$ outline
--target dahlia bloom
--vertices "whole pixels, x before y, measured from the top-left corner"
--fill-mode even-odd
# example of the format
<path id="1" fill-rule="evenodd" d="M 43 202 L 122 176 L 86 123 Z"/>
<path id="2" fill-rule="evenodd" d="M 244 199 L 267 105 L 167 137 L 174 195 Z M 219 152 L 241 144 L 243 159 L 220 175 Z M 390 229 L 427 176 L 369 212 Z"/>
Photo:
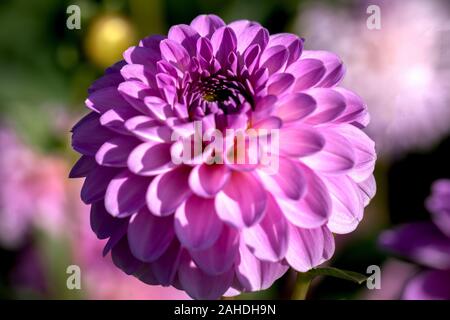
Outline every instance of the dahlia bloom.
<path id="1" fill-rule="evenodd" d="M 366 132 L 376 142 L 378 154 L 387 157 L 398 157 L 410 151 L 426 149 L 438 142 L 450 132 L 449 83 L 450 68 L 448 36 L 450 32 L 449 4 L 438 0 L 428 1 L 372 0 L 368 1 L 355 2 L 351 9 L 340 9 L 323 5 L 310 7 L 299 15 L 298 30 L 302 30 L 307 38 L 310 48 L 324 48 L 335 52 L 340 55 L 344 62 L 352 66 L 345 79 L 344 84 L 356 90 L 368 104 L 371 120 Z M 370 30 L 367 26 L 367 20 L 371 14 L 365 13 L 369 5 L 378 5 L 380 9 L 381 29 Z M 419 37 L 420 45 L 416 45 Z"/>
<path id="2" fill-rule="evenodd" d="M 257 23 L 240 19 L 227 25 L 216 15 L 200 15 L 188 25 L 174 25 L 166 36 L 151 36 L 125 51 L 123 60 L 112 66 L 90 88 L 86 105 L 92 111 L 73 127 L 72 146 L 82 156 L 71 171 L 70 177 L 86 177 L 81 192 L 82 201 L 91 205 L 91 227 L 100 239 L 109 238 L 103 253 L 111 252 L 114 263 L 125 272 L 151 285 L 173 286 L 185 291 L 193 298 L 212 299 L 245 291 L 254 291 L 268 288 L 291 267 L 304 272 L 330 259 L 334 250 L 333 233 L 347 233 L 354 230 L 363 216 L 363 210 L 375 193 L 375 182 L 372 174 L 375 160 L 374 143 L 361 130 L 369 121 L 365 104 L 355 93 L 337 86 L 345 73 L 342 62 L 335 54 L 322 51 L 303 51 L 303 39 L 291 34 L 271 34 Z M 200 150 L 191 150 L 190 139 L 212 131 L 224 134 L 222 149 L 211 141 L 201 141 Z M 260 148 L 242 147 L 252 134 L 265 141 Z M 228 132 L 231 128 L 240 133 L 243 140 Z M 269 156 L 278 165 L 272 166 L 263 155 Z"/>
<path id="3" fill-rule="evenodd" d="M 435 299 L 450 299 L 450 180 L 443 179 L 435 182 L 432 187 L 432 194 L 427 200 L 426 205 L 432 216 L 432 221 L 417 222 L 404 225 L 394 230 L 387 231 L 381 235 L 380 242 L 382 246 L 425 267 L 424 271 L 419 273 L 409 280 L 404 290 L 403 295 L 404 299 L 422 300 Z"/>

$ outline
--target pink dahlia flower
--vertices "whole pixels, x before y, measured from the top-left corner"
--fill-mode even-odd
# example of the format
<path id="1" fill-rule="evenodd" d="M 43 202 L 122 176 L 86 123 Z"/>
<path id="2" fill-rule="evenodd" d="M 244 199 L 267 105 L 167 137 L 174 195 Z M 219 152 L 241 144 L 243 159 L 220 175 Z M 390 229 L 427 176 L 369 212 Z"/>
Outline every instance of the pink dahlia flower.
<path id="1" fill-rule="evenodd" d="M 337 86 L 344 75 L 344 68 L 339 58 L 332 53 L 320 51 L 303 51 L 303 40 L 292 34 L 271 34 L 258 23 L 242 20 L 226 24 L 216 15 L 200 15 L 188 25 L 174 25 L 166 36 L 150 36 L 125 52 L 124 59 L 111 67 L 91 86 L 86 104 L 92 111 L 73 127 L 72 145 L 82 156 L 72 169 L 71 177 L 86 177 L 81 193 L 82 200 L 91 206 L 91 225 L 99 238 L 109 238 L 103 253 L 111 252 L 114 263 L 125 272 L 149 284 L 171 285 L 185 291 L 194 298 L 214 299 L 226 294 L 266 289 L 290 267 L 304 272 L 330 258 L 334 250 L 333 233 L 352 232 L 362 218 L 364 208 L 375 193 L 373 173 L 375 158 L 374 143 L 360 130 L 369 122 L 366 106 L 356 94 Z M 212 132 L 224 134 L 224 148 L 216 148 L 220 144 L 201 140 L 199 151 L 183 141 Z M 245 143 L 255 135 L 265 141 L 255 149 Z M 228 134 L 230 129 L 240 132 L 242 138 Z M 267 164 L 267 155 L 273 161 Z"/>

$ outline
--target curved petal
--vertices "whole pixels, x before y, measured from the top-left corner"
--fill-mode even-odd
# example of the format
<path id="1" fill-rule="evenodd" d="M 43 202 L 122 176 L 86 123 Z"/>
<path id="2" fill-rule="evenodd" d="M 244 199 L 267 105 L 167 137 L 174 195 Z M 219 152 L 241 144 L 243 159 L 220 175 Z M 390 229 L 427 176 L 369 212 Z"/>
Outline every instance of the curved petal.
<path id="1" fill-rule="evenodd" d="M 332 87 L 337 85 L 343 78 L 345 73 L 345 69 L 342 60 L 336 55 L 330 52 L 324 51 L 313 51 L 305 50 L 302 54 L 302 58 L 310 58 L 320 60 L 323 64 L 326 70 L 324 75 L 320 81 L 316 86 L 319 87 Z"/>
<path id="2" fill-rule="evenodd" d="M 180 264 L 178 272 L 178 278 L 183 289 L 194 299 L 206 299 L 211 300 L 220 298 L 228 289 L 232 284 L 234 278 L 234 274 L 233 270 L 217 275 L 209 275 L 205 273 L 191 260 L 187 260 Z"/>
<path id="3" fill-rule="evenodd" d="M 129 153 L 139 144 L 138 140 L 132 137 L 119 136 L 111 139 L 106 142 L 100 147 L 95 156 L 97 163 L 104 166 L 119 167 L 126 167 Z"/>
<path id="4" fill-rule="evenodd" d="M 105 239 L 112 236 L 118 229 L 126 227 L 128 224 L 128 219 L 115 218 L 108 213 L 104 205 L 104 201 L 99 201 L 91 204 L 90 217 L 90 224 L 92 229 L 99 239 Z"/>
<path id="5" fill-rule="evenodd" d="M 97 165 L 95 158 L 90 156 L 82 155 L 77 161 L 72 168 L 69 174 L 69 178 L 78 178 L 87 176 L 91 170 L 93 170 Z"/>
<path id="6" fill-rule="evenodd" d="M 150 211 L 155 215 L 160 216 L 164 216 L 172 214 L 191 193 L 188 183 L 188 179 L 191 169 L 186 166 L 179 166 L 179 167 L 158 176 L 151 182 L 148 188 L 146 196 L 147 205 Z"/>
<path id="7" fill-rule="evenodd" d="M 96 167 L 90 171 L 85 180 L 82 187 L 81 192 L 81 199 L 87 204 L 92 203 L 104 198 L 106 190 L 110 182 L 121 170 L 117 168 L 105 167 L 96 165 Z"/>
<path id="8" fill-rule="evenodd" d="M 300 228 L 290 225 L 289 244 L 286 255 L 286 259 L 290 266 L 300 272 L 305 272 L 319 265 L 329 258 L 334 250 L 334 242 L 331 234 L 327 227 L 323 227 L 311 229 L 306 229 Z"/>
<path id="9" fill-rule="evenodd" d="M 239 233 L 233 228 L 224 225 L 221 233 L 215 244 L 204 250 L 191 250 L 189 251 L 192 258 L 202 271 L 210 275 L 218 275 L 230 270 L 235 261 L 238 252 L 239 242 Z"/>
<path id="10" fill-rule="evenodd" d="M 133 255 L 138 259 L 145 262 L 152 262 L 159 258 L 167 249 L 171 243 L 174 237 L 173 222 L 173 217 L 157 217 L 151 214 L 145 206 L 136 214 L 131 218 L 128 227 L 128 240 L 130 249 Z"/>
<path id="11" fill-rule="evenodd" d="M 221 27 L 225 26 L 225 24 L 223 20 L 219 17 L 215 15 L 211 14 L 207 15 L 200 15 L 195 18 L 191 23 L 190 26 L 198 32 L 200 36 L 205 37 L 210 37 L 215 31 Z"/>
<path id="12" fill-rule="evenodd" d="M 165 286 L 174 285 L 174 283 L 180 263 L 182 253 L 182 249 L 177 239 L 175 237 L 170 245 L 161 257 L 157 260 L 151 263 L 151 269 L 155 277 L 160 285 Z"/>
<path id="13" fill-rule="evenodd" d="M 172 160 L 171 151 L 171 144 L 154 142 L 155 141 L 148 141 L 150 142 L 143 143 L 136 147 L 129 155 L 127 163 L 130 170 L 134 173 L 143 176 L 154 176 L 171 170 L 175 165 Z"/>
<path id="14" fill-rule="evenodd" d="M 306 181 L 299 167 L 294 162 L 287 158 L 283 157 L 278 157 L 279 164 L 278 165 L 278 170 L 276 173 L 268 174 L 261 170 L 257 170 L 258 175 L 265 188 L 269 191 L 276 197 L 282 197 L 294 200 L 299 200 L 305 192 L 307 186 Z"/>
<path id="15" fill-rule="evenodd" d="M 304 118 L 313 112 L 316 108 L 316 101 L 309 95 L 301 93 L 293 93 L 285 96 L 277 102 L 277 107 L 275 110 L 274 115 L 280 118 L 285 122 L 291 122 L 299 120 Z"/>
<path id="16" fill-rule="evenodd" d="M 265 261 L 277 262 L 284 258 L 287 249 L 288 241 L 288 224 L 284 217 L 282 212 L 272 195 L 269 194 L 268 196 L 266 213 L 260 223 L 250 228 L 247 228 L 242 231 L 243 239 L 245 243 L 256 257 Z"/>
<path id="17" fill-rule="evenodd" d="M 284 45 L 287 49 L 289 54 L 289 58 L 287 62 L 287 66 L 294 62 L 298 60 L 302 52 L 303 46 L 303 39 L 302 39 L 295 35 L 290 33 L 279 33 L 270 36 L 269 42 L 269 46 Z"/>
<path id="18" fill-rule="evenodd" d="M 191 250 L 203 250 L 213 245 L 220 235 L 223 225 L 222 221 L 218 217 L 215 211 L 213 199 L 207 199 L 201 198 L 195 195 L 192 195 L 182 204 L 176 210 L 174 223 L 175 231 L 179 240 L 183 246 Z"/>
<path id="19" fill-rule="evenodd" d="M 299 201 L 295 201 L 279 198 L 278 202 L 286 218 L 293 224 L 302 228 L 316 228 L 326 223 L 331 213 L 331 201 L 328 189 L 321 179 L 310 169 L 304 165 L 298 164 L 305 178 L 307 187 L 304 195 Z"/>
<path id="20" fill-rule="evenodd" d="M 310 155 L 320 151 L 324 147 L 325 143 L 325 139 L 318 129 L 311 126 L 304 125 L 300 125 L 296 124 L 295 126 L 285 127 L 281 128 L 279 132 L 279 145 L 280 153 L 287 156 L 296 157 L 302 157 Z"/>
<path id="21" fill-rule="evenodd" d="M 132 173 L 127 169 L 125 169 L 112 179 L 108 186 L 105 196 L 105 207 L 110 214 L 115 217 L 126 217 L 135 213 L 145 205 L 145 192 L 151 180 L 148 178 L 138 176 Z"/>
<path id="22" fill-rule="evenodd" d="M 247 247 L 245 244 L 241 243 L 235 269 L 237 279 L 245 291 L 255 291 L 264 290 L 270 288 L 276 280 L 286 273 L 289 267 L 280 263 L 277 263 L 262 261 L 256 258 Z"/>
<path id="23" fill-rule="evenodd" d="M 114 136 L 114 133 L 101 125 L 99 120 L 99 116 L 96 112 L 92 112 L 82 118 L 72 129 L 72 148 L 78 152 L 82 154 L 90 156 L 94 156 L 97 151 L 103 143 L 110 139 Z"/>
<path id="24" fill-rule="evenodd" d="M 215 199 L 215 207 L 219 217 L 224 221 L 238 228 L 249 227 L 259 222 L 262 218 L 266 208 L 267 195 L 266 192 L 259 182 L 251 173 L 239 172 L 235 171 L 230 177 L 227 183 L 221 191 L 217 195 Z"/>
<path id="25" fill-rule="evenodd" d="M 214 165 L 201 164 L 193 168 L 190 174 L 189 179 L 189 185 L 193 192 L 198 195 L 206 198 L 213 197 L 221 190 L 228 180 L 230 173 L 229 167 L 220 164 Z"/>
<path id="26" fill-rule="evenodd" d="M 342 136 L 338 129 L 330 131 L 325 129 L 320 132 L 325 139 L 325 144 L 322 149 L 318 152 L 309 156 L 302 158 L 302 162 L 315 171 L 331 174 L 342 174 L 347 172 L 354 168 L 356 161 L 356 156 L 352 145 L 349 140 Z"/>
<path id="27" fill-rule="evenodd" d="M 362 219 L 363 218 L 364 204 L 358 185 L 346 176 L 329 176 L 324 178 L 324 182 L 327 186 L 331 197 L 332 213 L 327 224 L 328 228 L 335 233 L 342 234 L 349 233 L 355 230 L 357 226 Z"/>
<path id="28" fill-rule="evenodd" d="M 170 142 L 172 131 L 169 127 L 163 125 L 158 121 L 146 116 L 137 116 L 127 120 L 125 123 L 126 130 L 127 129 L 137 137 L 145 141 L 166 142 Z"/>

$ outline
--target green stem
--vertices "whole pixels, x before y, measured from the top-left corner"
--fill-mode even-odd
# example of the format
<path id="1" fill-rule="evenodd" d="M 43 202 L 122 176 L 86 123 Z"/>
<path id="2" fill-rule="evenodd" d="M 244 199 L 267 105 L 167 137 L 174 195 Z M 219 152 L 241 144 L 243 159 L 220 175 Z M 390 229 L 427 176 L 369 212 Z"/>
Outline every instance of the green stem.
<path id="1" fill-rule="evenodd" d="M 312 282 L 313 277 L 311 274 L 307 273 L 303 273 L 299 272 L 297 276 L 296 284 L 294 290 L 292 297 L 293 300 L 305 300 L 310 286 L 311 280 Z"/>

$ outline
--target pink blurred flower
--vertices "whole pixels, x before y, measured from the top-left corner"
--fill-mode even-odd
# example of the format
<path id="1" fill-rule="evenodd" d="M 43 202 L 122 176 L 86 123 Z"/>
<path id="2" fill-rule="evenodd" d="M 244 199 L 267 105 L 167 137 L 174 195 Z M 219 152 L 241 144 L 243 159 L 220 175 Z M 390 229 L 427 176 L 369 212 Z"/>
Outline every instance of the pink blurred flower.
<path id="1" fill-rule="evenodd" d="M 322 5 L 309 8 L 300 13 L 298 30 L 304 34 L 308 40 L 305 45 L 310 49 L 323 48 L 335 51 L 342 57 L 343 61 L 352 66 L 348 71 L 344 84 L 356 90 L 367 101 L 372 120 L 366 131 L 377 143 L 377 150 L 383 155 L 399 155 L 410 150 L 429 147 L 450 131 L 449 84 L 450 69 L 449 40 L 450 29 L 448 4 L 441 1 L 423 1 L 419 0 L 407 1 L 381 1 L 377 0 L 360 2 L 351 9 L 341 9 Z M 366 9 L 370 5 L 379 5 L 381 9 L 381 30 L 369 30 L 366 25 L 367 18 Z"/>
<path id="2" fill-rule="evenodd" d="M 61 232 L 61 225 L 64 219 L 64 211 L 66 202 L 65 181 L 61 178 L 66 175 L 67 165 L 58 158 L 40 155 L 25 145 L 13 131 L 5 128 L 0 128 L 0 148 L 2 152 L 0 159 L 0 178 L 3 184 L 0 188 L 0 241 L 3 246 L 12 249 L 19 247 L 23 242 L 28 232 L 32 226 L 39 227 L 55 234 Z"/>

